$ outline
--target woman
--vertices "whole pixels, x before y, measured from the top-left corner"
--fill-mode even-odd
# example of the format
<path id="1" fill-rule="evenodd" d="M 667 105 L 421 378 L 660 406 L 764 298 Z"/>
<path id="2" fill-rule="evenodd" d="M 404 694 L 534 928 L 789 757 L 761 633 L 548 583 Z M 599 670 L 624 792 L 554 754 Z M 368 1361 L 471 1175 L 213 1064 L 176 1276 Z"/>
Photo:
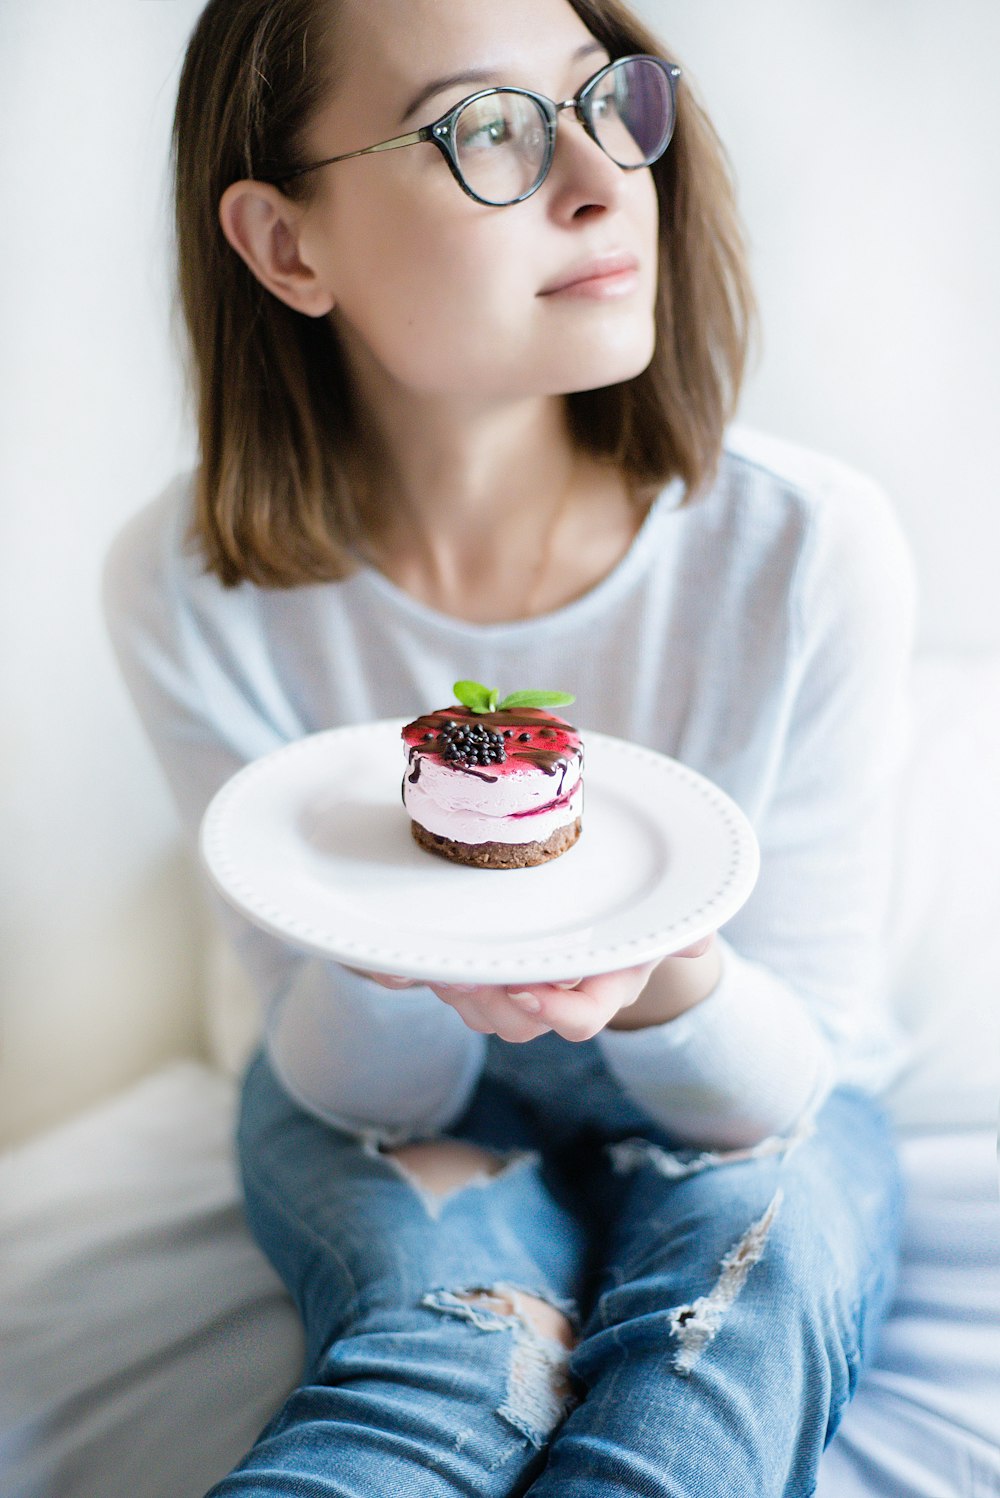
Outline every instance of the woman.
<path id="1" fill-rule="evenodd" d="M 901 1202 L 892 1143 L 876 1099 L 899 1058 L 878 985 L 878 942 L 912 605 L 909 560 L 878 491 L 833 465 L 806 462 L 796 477 L 737 453 L 724 439 L 743 370 L 751 301 L 723 152 L 676 65 L 618 0 L 454 0 L 209 0 L 184 59 L 175 126 L 179 277 L 198 413 L 201 464 L 126 528 L 107 567 L 108 618 L 126 677 L 192 833 L 213 793 L 241 763 L 318 728 L 419 712 L 444 700 L 455 678 L 574 690 L 579 722 L 671 753 L 724 786 L 754 821 L 763 854 L 758 888 L 723 936 L 640 969 L 519 988 L 409 985 L 300 955 L 224 914 L 262 995 L 266 1039 L 245 1080 L 238 1143 L 250 1224 L 301 1308 L 308 1342 L 302 1382 L 216 1494 L 411 1495 L 809 1494 L 890 1294 Z"/>

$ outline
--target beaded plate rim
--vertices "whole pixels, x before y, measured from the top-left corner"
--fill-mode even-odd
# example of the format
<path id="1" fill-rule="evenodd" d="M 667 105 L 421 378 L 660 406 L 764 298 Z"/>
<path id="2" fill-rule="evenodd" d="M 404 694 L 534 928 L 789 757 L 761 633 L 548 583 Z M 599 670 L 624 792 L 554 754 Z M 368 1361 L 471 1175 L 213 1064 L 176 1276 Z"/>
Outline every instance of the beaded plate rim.
<path id="1" fill-rule="evenodd" d="M 712 814 L 728 838 L 728 856 L 713 890 L 681 918 L 657 923 L 610 940 L 594 940 L 582 951 L 578 945 L 523 955 L 509 949 L 458 956 L 450 947 L 431 948 L 425 943 L 358 940 L 344 919 L 321 922 L 305 920 L 280 902 L 256 873 L 248 873 L 231 854 L 229 828 L 268 780 L 280 774 L 294 779 L 296 761 L 375 735 L 397 735 L 409 719 L 399 718 L 322 730 L 279 747 L 238 770 L 216 793 L 202 818 L 198 847 L 203 867 L 218 893 L 252 924 L 309 953 L 351 965 L 418 980 L 463 980 L 484 982 L 543 981 L 613 971 L 665 956 L 715 931 L 736 913 L 751 893 L 759 872 L 759 848 L 749 820 L 728 794 L 702 774 L 649 747 L 580 728 L 585 755 L 611 754 L 626 768 L 630 760 L 671 778 Z M 466 869 L 473 879 L 517 879 L 522 871 Z M 572 849 L 545 867 L 554 868 L 574 853 Z M 400 752 L 400 776 L 405 766 Z"/>

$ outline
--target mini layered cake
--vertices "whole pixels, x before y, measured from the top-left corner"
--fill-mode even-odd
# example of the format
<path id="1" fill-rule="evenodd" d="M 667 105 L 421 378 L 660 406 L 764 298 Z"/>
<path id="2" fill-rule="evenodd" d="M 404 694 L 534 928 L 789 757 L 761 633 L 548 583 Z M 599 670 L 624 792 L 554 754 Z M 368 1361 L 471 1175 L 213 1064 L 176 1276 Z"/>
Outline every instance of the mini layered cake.
<path id="1" fill-rule="evenodd" d="M 542 864 L 566 852 L 581 834 L 583 749 L 576 728 L 542 706 L 518 704 L 556 699 L 560 705 L 573 699 L 564 694 L 518 692 L 497 705 L 495 694 L 472 683 L 456 683 L 456 694 L 465 687 L 464 700 L 416 719 L 401 730 L 408 761 L 401 790 L 415 840 L 424 848 L 454 862 L 486 868 L 520 868 Z M 471 697 L 479 706 L 467 705 Z"/>

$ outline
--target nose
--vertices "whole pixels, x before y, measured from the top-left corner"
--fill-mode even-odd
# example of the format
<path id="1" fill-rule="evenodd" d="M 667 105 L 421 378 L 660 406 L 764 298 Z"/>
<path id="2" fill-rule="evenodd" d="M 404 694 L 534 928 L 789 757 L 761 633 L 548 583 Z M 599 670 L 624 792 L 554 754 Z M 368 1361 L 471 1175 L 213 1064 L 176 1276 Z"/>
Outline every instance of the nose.
<path id="1" fill-rule="evenodd" d="M 565 219 L 602 212 L 617 206 L 625 190 L 627 174 L 609 157 L 588 132 L 577 111 L 575 101 L 569 100 L 557 105 L 559 116 L 553 160 L 549 175 L 550 199 L 554 211 Z"/>

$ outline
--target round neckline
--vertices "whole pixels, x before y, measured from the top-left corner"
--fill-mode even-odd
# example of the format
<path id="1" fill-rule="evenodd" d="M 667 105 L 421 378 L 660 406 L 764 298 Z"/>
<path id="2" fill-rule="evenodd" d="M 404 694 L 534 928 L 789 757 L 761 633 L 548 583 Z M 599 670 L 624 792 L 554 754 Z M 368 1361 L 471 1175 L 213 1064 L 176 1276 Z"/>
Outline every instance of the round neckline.
<path id="1" fill-rule="evenodd" d="M 348 581 L 362 581 L 398 610 L 441 631 L 459 634 L 486 642 L 508 635 L 524 634 L 542 627 L 551 629 L 578 623 L 582 616 L 603 605 L 624 589 L 643 564 L 650 547 L 654 526 L 661 515 L 671 513 L 679 507 L 684 493 L 683 480 L 678 477 L 669 481 L 655 496 L 627 550 L 606 575 L 580 596 L 550 611 L 524 619 L 483 623 L 466 620 L 443 612 L 413 597 L 369 563 L 363 563 Z"/>

